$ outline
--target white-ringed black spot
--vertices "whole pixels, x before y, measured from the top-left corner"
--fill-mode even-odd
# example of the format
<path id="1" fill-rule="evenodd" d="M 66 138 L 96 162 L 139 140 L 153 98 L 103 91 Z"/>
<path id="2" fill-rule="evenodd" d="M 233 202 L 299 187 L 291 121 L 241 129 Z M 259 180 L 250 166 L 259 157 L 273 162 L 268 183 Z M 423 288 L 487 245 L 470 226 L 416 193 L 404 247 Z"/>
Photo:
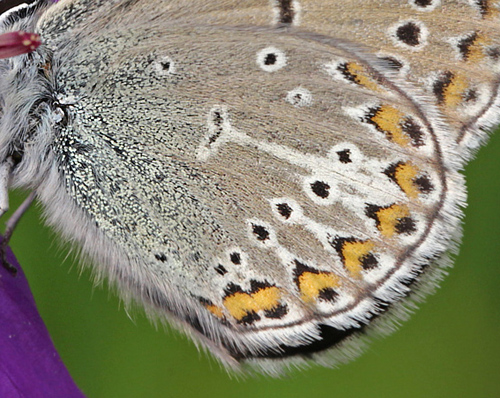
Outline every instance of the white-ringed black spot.
<path id="1" fill-rule="evenodd" d="M 321 198 L 326 199 L 330 194 L 329 190 L 331 188 L 329 184 L 325 182 L 318 180 L 310 184 L 312 190 L 314 194 Z"/>
<path id="2" fill-rule="evenodd" d="M 344 164 L 351 163 L 352 163 L 351 154 L 351 150 L 347 148 L 346 149 L 339 151 L 336 152 L 338 156 L 340 162 Z"/>
<path id="3" fill-rule="evenodd" d="M 175 73 L 175 66 L 174 62 L 171 57 L 167 56 L 162 56 L 158 58 L 153 62 L 153 67 L 155 71 L 158 75 L 164 76 L 171 75 Z"/>
<path id="4" fill-rule="evenodd" d="M 276 203 L 276 208 L 279 214 L 286 219 L 289 219 L 293 211 L 292 207 L 287 203 L 278 203 L 277 205 Z"/>
<path id="5" fill-rule="evenodd" d="M 410 0 L 410 5 L 414 7 L 416 9 L 420 11 L 431 11 L 437 7 L 441 2 L 441 0 Z"/>
<path id="6" fill-rule="evenodd" d="M 297 107 L 307 106 L 311 105 L 312 101 L 312 96 L 309 90 L 305 89 L 301 87 L 298 87 L 288 92 L 286 98 L 287 102 Z"/>
<path id="7" fill-rule="evenodd" d="M 277 58 L 275 53 L 267 53 L 264 60 L 264 65 L 269 66 L 273 65 L 277 62 Z"/>
<path id="8" fill-rule="evenodd" d="M 260 241 L 264 241 L 269 239 L 270 235 L 269 231 L 263 226 L 262 225 L 252 224 L 252 231 L 256 237 L 256 239 Z"/>
<path id="9" fill-rule="evenodd" d="M 284 52 L 274 47 L 270 46 L 263 49 L 258 52 L 256 60 L 258 66 L 263 70 L 267 72 L 275 72 L 286 66 L 287 62 L 286 56 Z"/>
<path id="10" fill-rule="evenodd" d="M 410 21 L 396 28 L 396 37 L 403 43 L 407 45 L 412 47 L 417 46 L 421 44 L 421 27 L 414 22 Z"/>
<path id="11" fill-rule="evenodd" d="M 413 3 L 419 7 L 420 7 L 424 8 L 429 6 L 432 5 L 433 1 L 431 0 L 412 0 Z"/>
<path id="12" fill-rule="evenodd" d="M 237 265 L 241 264 L 241 254 L 238 252 L 233 252 L 229 254 L 230 260 L 233 264 Z"/>

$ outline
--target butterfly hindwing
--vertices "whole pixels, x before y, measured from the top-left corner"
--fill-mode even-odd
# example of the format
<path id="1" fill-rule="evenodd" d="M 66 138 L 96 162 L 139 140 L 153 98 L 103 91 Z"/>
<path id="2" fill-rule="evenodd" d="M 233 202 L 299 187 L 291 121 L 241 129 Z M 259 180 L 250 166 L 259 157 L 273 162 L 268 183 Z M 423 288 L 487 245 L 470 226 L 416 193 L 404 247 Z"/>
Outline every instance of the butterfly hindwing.
<path id="1" fill-rule="evenodd" d="M 57 100 L 51 112 L 63 115 L 52 128 L 45 163 L 30 155 L 19 166 L 17 184 L 34 184 L 23 179 L 35 165 L 47 173 L 36 184 L 50 221 L 76 241 L 101 265 L 96 270 L 120 286 L 124 298 L 140 300 L 150 312 L 173 321 L 195 335 L 226 363 L 255 362 L 268 372 L 278 371 L 282 362 L 303 360 L 327 349 L 357 345 L 351 337 L 364 334 L 368 323 L 408 293 L 416 276 L 443 254 L 456 234 L 464 183 L 457 173 L 455 128 L 440 121 L 438 105 L 416 83 L 392 70 L 370 50 L 371 41 L 355 45 L 347 30 L 334 31 L 335 19 L 318 20 L 319 10 L 348 14 L 350 5 L 329 2 L 323 7 L 310 2 L 284 2 L 252 1 L 240 10 L 231 2 L 193 2 L 187 11 L 184 2 L 140 1 L 103 2 L 86 10 L 87 1 L 61 1 L 38 22 L 47 47 L 47 81 Z M 36 135 L 34 147 L 48 144 Z M 61 20 L 72 28 L 61 32 Z M 344 360 L 343 353 L 329 362 Z"/>

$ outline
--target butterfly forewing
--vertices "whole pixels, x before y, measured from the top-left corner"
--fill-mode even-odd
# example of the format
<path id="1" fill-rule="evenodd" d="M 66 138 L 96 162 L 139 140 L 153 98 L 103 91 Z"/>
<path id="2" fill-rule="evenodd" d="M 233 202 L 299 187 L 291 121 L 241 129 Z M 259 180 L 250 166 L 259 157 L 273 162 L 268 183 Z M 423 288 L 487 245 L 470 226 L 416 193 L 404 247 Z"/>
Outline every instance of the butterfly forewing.
<path id="1" fill-rule="evenodd" d="M 455 0 L 401 1 L 397 0 L 377 1 L 375 6 L 372 1 L 360 0 L 339 2 L 307 1 L 291 2 L 291 7 L 297 10 L 296 24 L 304 29 L 354 41 L 363 45 L 412 83 L 424 89 L 430 100 L 436 103 L 452 128 L 455 141 L 459 143 L 462 149 L 461 155 L 467 157 L 486 136 L 479 128 L 490 127 L 498 122 L 498 113 L 494 110 L 500 78 L 500 12 L 498 0 Z"/>

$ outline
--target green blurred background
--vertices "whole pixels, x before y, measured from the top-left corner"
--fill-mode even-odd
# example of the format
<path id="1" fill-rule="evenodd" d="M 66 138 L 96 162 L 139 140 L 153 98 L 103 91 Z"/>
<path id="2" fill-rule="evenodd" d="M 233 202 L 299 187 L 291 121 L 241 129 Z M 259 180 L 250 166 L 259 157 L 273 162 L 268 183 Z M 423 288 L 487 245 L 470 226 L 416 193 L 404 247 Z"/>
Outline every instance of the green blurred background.
<path id="1" fill-rule="evenodd" d="M 140 397 L 308 397 L 500 397 L 500 135 L 498 131 L 466 170 L 469 192 L 469 203 L 466 213 L 463 243 L 454 267 L 436 294 L 429 298 L 411 318 L 393 335 L 373 342 L 365 354 L 353 362 L 338 369 L 315 368 L 295 373 L 278 380 L 262 377 L 240 380 L 228 376 L 213 360 L 198 352 L 192 343 L 176 332 L 155 329 L 140 312 L 128 316 L 114 294 L 106 287 L 93 287 L 89 271 L 79 272 L 78 262 L 61 245 L 60 240 L 49 229 L 42 227 L 38 209 L 32 208 L 21 222 L 12 240 L 12 247 L 26 273 L 43 318 L 62 357 L 74 379 L 89 398 Z M 23 195 L 16 191 L 11 198 L 13 208 L 22 199 Z"/>

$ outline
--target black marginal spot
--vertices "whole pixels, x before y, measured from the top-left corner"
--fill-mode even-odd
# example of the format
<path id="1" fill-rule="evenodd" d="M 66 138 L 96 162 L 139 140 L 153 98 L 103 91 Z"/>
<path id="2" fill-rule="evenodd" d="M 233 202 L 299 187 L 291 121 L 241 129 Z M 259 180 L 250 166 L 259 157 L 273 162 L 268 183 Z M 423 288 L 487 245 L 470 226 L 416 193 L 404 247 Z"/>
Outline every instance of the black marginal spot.
<path id="1" fill-rule="evenodd" d="M 353 335 L 363 335 L 369 331 L 374 319 L 380 317 L 390 309 L 391 305 L 385 301 L 374 297 L 375 303 L 375 307 L 379 309 L 378 314 L 371 315 L 370 319 L 359 327 L 352 327 L 345 329 L 340 329 L 322 324 L 317 325 L 319 334 L 314 340 L 310 340 L 299 346 L 290 346 L 285 344 L 281 344 L 276 347 L 260 350 L 254 353 L 238 351 L 234 346 L 223 343 L 233 358 L 239 361 L 255 358 L 260 358 L 279 359 L 294 357 L 312 358 L 312 355 L 318 353 L 326 351 L 340 344 Z M 437 257 L 437 255 L 427 257 L 427 260 L 418 274 L 421 274 L 430 264 L 434 264 Z M 413 278 L 402 282 L 401 283 L 410 288 L 418 279 L 418 275 L 416 273 Z M 414 289 L 408 289 L 408 295 Z"/>
<path id="2" fill-rule="evenodd" d="M 463 38 L 459 41 L 457 45 L 459 52 L 464 60 L 467 60 L 470 54 L 471 48 L 478 36 L 477 32 L 473 32 L 473 33 Z"/>
<path id="3" fill-rule="evenodd" d="M 233 264 L 237 265 L 241 264 L 241 254 L 237 252 L 232 252 L 230 255 L 230 259 Z"/>
<path id="4" fill-rule="evenodd" d="M 423 138 L 424 134 L 419 124 L 414 121 L 411 117 L 407 117 L 401 125 L 403 132 L 410 137 L 413 146 L 419 147 L 425 144 Z"/>
<path id="5" fill-rule="evenodd" d="M 352 237 L 344 238 L 336 236 L 329 241 L 330 245 L 335 249 L 343 262 L 345 261 L 343 250 L 344 244 L 347 242 L 354 242 L 358 241 L 356 238 Z"/>
<path id="6" fill-rule="evenodd" d="M 369 253 L 365 255 L 360 259 L 361 267 L 365 270 L 369 270 L 378 267 L 379 263 L 376 257 L 373 253 Z"/>
<path id="7" fill-rule="evenodd" d="M 492 59 L 497 62 L 500 58 L 500 47 L 492 47 L 487 49 L 487 55 Z"/>
<path id="8" fill-rule="evenodd" d="M 452 82 L 454 78 L 454 74 L 450 71 L 445 71 L 447 72 L 442 73 L 440 77 L 433 83 L 433 92 L 436 97 L 438 101 L 438 103 L 442 104 L 444 102 L 445 98 L 445 94 L 446 90 L 448 87 Z"/>
<path id="9" fill-rule="evenodd" d="M 278 213 L 286 219 L 289 219 L 293 211 L 293 209 L 286 203 L 280 203 L 276 205 L 278 212 Z"/>
<path id="10" fill-rule="evenodd" d="M 424 194 L 428 194 L 434 190 L 434 187 L 430 180 L 429 176 L 428 176 L 424 174 L 424 175 L 416 177 L 414 180 L 414 182 L 417 186 L 420 192 Z"/>
<path id="11" fill-rule="evenodd" d="M 264 316 L 268 318 L 276 319 L 280 319 L 287 315 L 288 311 L 288 306 L 285 304 L 279 304 L 279 305 L 270 310 L 265 310 L 264 312 Z"/>
<path id="12" fill-rule="evenodd" d="M 280 12 L 279 17 L 279 22 L 283 24 L 292 24 L 295 16 L 295 12 L 293 8 L 293 5 L 292 0 L 278 0 L 278 4 Z"/>
<path id="13" fill-rule="evenodd" d="M 198 317 L 195 317 L 191 315 L 188 315 L 188 316 L 184 318 L 193 328 L 203 334 L 206 334 L 206 330 L 201 324 Z M 209 310 L 210 312 L 210 307 L 215 307 L 214 303 L 210 300 L 200 296 L 193 296 L 193 298 L 197 299 L 201 304 L 203 306 Z M 225 325 L 230 326 L 224 316 L 224 318 L 223 318 L 217 317 L 219 322 Z"/>
<path id="14" fill-rule="evenodd" d="M 403 218 L 399 219 L 395 226 L 397 233 L 402 234 L 410 234 L 416 231 L 416 226 L 414 220 L 410 217 L 401 217 Z"/>
<path id="15" fill-rule="evenodd" d="M 474 103 L 475 102 L 478 100 L 478 93 L 476 89 L 472 88 L 470 89 L 468 89 L 464 94 L 464 101 L 469 103 L 470 102 Z"/>
<path id="16" fill-rule="evenodd" d="M 158 261 L 165 262 L 167 261 L 167 258 L 165 254 L 163 253 L 157 253 L 159 254 L 155 254 L 155 257 Z"/>
<path id="17" fill-rule="evenodd" d="M 264 64 L 267 66 L 276 64 L 277 60 L 277 57 L 275 53 L 268 53 L 265 58 L 264 60 Z"/>
<path id="18" fill-rule="evenodd" d="M 300 276 L 305 273 L 311 273 L 316 275 L 325 273 L 319 270 L 308 266 L 300 261 L 296 259 L 294 261 L 295 267 L 293 271 L 294 281 L 300 291 Z M 338 293 L 334 289 L 330 288 L 323 288 L 320 292 L 318 297 L 326 301 L 334 302 L 338 296 Z"/>
<path id="19" fill-rule="evenodd" d="M 338 294 L 334 289 L 328 288 L 327 288 L 320 290 L 318 298 L 324 301 L 334 302 L 338 298 Z"/>
<path id="20" fill-rule="evenodd" d="M 409 46 L 416 46 L 420 44 L 421 28 L 415 23 L 410 21 L 398 27 L 396 31 L 396 37 L 402 42 Z"/>
<path id="21" fill-rule="evenodd" d="M 314 194 L 315 194 L 319 197 L 326 199 L 329 195 L 330 185 L 324 182 L 320 181 L 316 181 L 310 184 L 311 188 Z"/>
<path id="22" fill-rule="evenodd" d="M 160 64 L 162 68 L 165 72 L 168 72 L 170 70 L 171 66 L 171 61 L 165 60 L 164 60 L 160 62 Z"/>
<path id="23" fill-rule="evenodd" d="M 247 325 L 251 324 L 260 320 L 261 318 L 256 312 L 252 311 L 250 312 L 249 312 L 239 320 L 238 319 L 237 323 Z"/>
<path id="24" fill-rule="evenodd" d="M 352 163 L 352 161 L 350 157 L 351 156 L 351 152 L 349 149 L 345 149 L 341 151 L 337 151 L 337 154 L 339 158 L 339 161 L 344 164 L 351 163 Z"/>
<path id="25" fill-rule="evenodd" d="M 389 308 L 389 304 L 385 301 L 374 297 L 376 307 L 382 311 L 378 314 L 370 316 L 370 321 L 359 327 L 353 327 L 341 330 L 334 327 L 321 324 L 318 325 L 318 329 L 319 335 L 313 339 L 308 341 L 301 345 L 290 346 L 285 344 L 281 344 L 277 347 L 260 350 L 254 353 L 244 352 L 246 353 L 237 352 L 233 347 L 227 347 L 231 352 L 233 357 L 237 360 L 256 358 L 280 359 L 292 357 L 312 358 L 313 354 L 328 350 L 341 343 L 353 335 L 366 332 L 371 321 Z"/>
<path id="26" fill-rule="evenodd" d="M 358 85 L 363 85 L 362 81 L 363 75 L 354 72 L 349 68 L 354 65 L 349 62 L 344 62 L 346 63 L 342 63 L 338 64 L 337 69 L 343 76 L 347 82 L 348 81 L 354 83 Z M 355 72 L 357 68 L 354 68 Z"/>
<path id="27" fill-rule="evenodd" d="M 218 266 L 214 268 L 216 272 L 222 276 L 223 276 L 228 272 L 225 267 L 221 264 L 218 264 Z"/>
<path id="28" fill-rule="evenodd" d="M 196 297 L 202 305 L 207 306 L 213 305 L 213 302 L 210 300 L 203 297 Z"/>
<path id="29" fill-rule="evenodd" d="M 300 103 L 302 99 L 302 94 L 300 93 L 295 93 L 291 99 L 291 101 L 292 105 L 296 105 L 300 104 Z"/>
<path id="30" fill-rule="evenodd" d="M 417 7 L 425 8 L 433 4 L 433 0 L 414 0 L 415 5 L 419 6 Z"/>
<path id="31" fill-rule="evenodd" d="M 256 235 L 256 239 L 260 241 L 264 241 L 269 239 L 270 234 L 268 230 L 263 226 L 255 224 L 252 224 L 252 232 Z"/>
<path id="32" fill-rule="evenodd" d="M 386 61 L 386 66 L 387 66 L 392 70 L 399 71 L 403 68 L 404 64 L 400 61 L 393 57 L 387 56 L 383 56 L 385 57 L 378 57 L 382 60 Z"/>
<path id="33" fill-rule="evenodd" d="M 298 356 L 309 357 L 314 353 L 323 351 L 341 342 L 356 332 L 360 332 L 361 328 L 352 328 L 344 330 L 337 329 L 333 327 L 325 325 L 319 325 L 319 334 L 318 338 L 308 342 L 303 345 L 295 346 L 290 346 L 283 344 L 279 345 L 276 350 L 260 350 L 255 353 L 242 355 L 243 358 L 268 358 L 272 359 L 275 358 L 279 359 L 289 357 Z"/>

